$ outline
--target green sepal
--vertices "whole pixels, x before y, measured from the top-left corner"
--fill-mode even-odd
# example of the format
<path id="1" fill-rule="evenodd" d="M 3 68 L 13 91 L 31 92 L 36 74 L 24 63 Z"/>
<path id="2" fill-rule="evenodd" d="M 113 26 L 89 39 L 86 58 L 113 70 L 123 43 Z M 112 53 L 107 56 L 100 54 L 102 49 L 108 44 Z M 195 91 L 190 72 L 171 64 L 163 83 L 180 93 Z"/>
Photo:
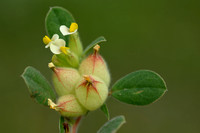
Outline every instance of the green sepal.
<path id="1" fill-rule="evenodd" d="M 134 72 L 133 72 L 127 75 L 116 82 L 113 86 L 111 90 L 112 90 L 112 96 L 122 102 L 135 105 L 147 105 L 154 102 L 162 96 L 165 95 L 163 94 L 167 91 L 166 87 L 167 88 L 165 83 L 161 76 L 160 76 L 156 73 L 152 71 L 146 70 L 142 70 Z"/>
<path id="2" fill-rule="evenodd" d="M 69 45 L 70 51 L 74 53 L 79 57 L 81 57 L 82 53 L 83 53 L 83 49 L 82 45 L 78 32 L 75 33 L 71 35 L 70 34 L 69 41 Z"/>
<path id="3" fill-rule="evenodd" d="M 76 54 L 75 54 L 71 52 L 70 54 L 66 55 L 63 53 L 55 55 L 53 55 L 52 59 L 52 63 L 57 67 L 67 67 L 78 68 L 79 64 L 79 59 Z"/>
<path id="4" fill-rule="evenodd" d="M 48 98 L 54 101 L 55 101 L 56 97 L 55 93 L 54 93 L 53 89 L 50 84 L 46 79 L 39 71 L 34 68 L 30 66 L 28 66 L 25 70 L 23 74 L 22 73 L 22 78 L 23 78 L 27 86 L 31 96 L 36 102 L 43 105 L 48 106 Z"/>
<path id="5" fill-rule="evenodd" d="M 114 118 L 105 123 L 97 132 L 98 133 L 116 133 L 119 128 L 126 122 L 125 119 L 125 117 L 123 116 L 118 116 Z"/>
<path id="6" fill-rule="evenodd" d="M 96 39 L 86 47 L 83 53 L 83 55 L 85 55 L 92 50 L 95 45 L 103 42 L 106 42 L 106 39 L 102 36 L 101 36 Z"/>
<path id="7" fill-rule="evenodd" d="M 62 54 L 53 55 L 52 59 L 52 63 L 57 67 L 71 67 L 71 66 L 68 62 L 66 58 L 66 55 L 64 53 L 60 53 Z"/>
<path id="8" fill-rule="evenodd" d="M 108 120 L 110 119 L 110 116 L 109 111 L 106 104 L 105 103 L 100 107 L 102 108 L 100 108 L 103 113 L 104 113 Z"/>

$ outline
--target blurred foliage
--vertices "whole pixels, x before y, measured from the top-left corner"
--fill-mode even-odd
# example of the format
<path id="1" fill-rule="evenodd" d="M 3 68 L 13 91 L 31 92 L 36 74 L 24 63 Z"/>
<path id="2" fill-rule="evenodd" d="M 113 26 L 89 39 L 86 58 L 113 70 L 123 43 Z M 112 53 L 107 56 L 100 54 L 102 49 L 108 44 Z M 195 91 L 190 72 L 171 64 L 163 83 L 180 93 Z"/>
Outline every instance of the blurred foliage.
<path id="1" fill-rule="evenodd" d="M 152 105 L 144 107 L 135 107 L 117 102 L 113 99 L 109 100 L 108 104 L 111 114 L 111 118 L 118 115 L 124 114 L 127 122 L 119 131 L 119 133 L 132 133 L 132 131 L 142 133 L 175 133 L 179 132 L 184 133 L 198 133 L 200 129 L 199 125 L 200 121 L 200 115 L 199 96 L 200 90 L 198 86 L 200 71 L 199 72 L 200 64 L 200 37 L 200 19 L 199 15 L 200 11 L 200 0 L 161 0 L 163 1 L 155 0 L 150 1 L 146 0 L 103 0 L 99 1 L 95 0 L 34 0 L 8 0 L 0 2 L 0 13 L 1 19 L 0 23 L 1 31 L 1 36 L 0 40 L 1 44 L 0 52 L 1 62 L 1 80 L 0 99 L 3 104 L 0 111 L 1 117 L 1 132 L 11 132 L 20 133 L 24 132 L 31 133 L 53 133 L 58 132 L 58 123 L 59 115 L 52 110 L 38 105 L 32 102 L 27 89 L 23 81 L 20 77 L 25 67 L 29 65 L 33 66 L 40 70 L 50 81 L 51 73 L 47 66 L 51 59 L 52 54 L 49 49 L 45 49 L 41 39 L 45 34 L 44 18 L 50 6 L 61 6 L 69 10 L 74 16 L 79 25 L 79 31 L 84 47 L 85 47 L 102 34 L 108 41 L 102 46 L 100 51 L 108 63 L 112 76 L 113 83 L 122 76 L 130 72 L 140 69 L 149 69 L 158 72 L 165 80 L 168 85 L 169 92 L 159 101 Z M 101 111 L 96 111 L 88 114 L 87 118 L 83 119 L 80 128 L 79 133 L 93 133 L 99 129 L 106 120 Z"/>

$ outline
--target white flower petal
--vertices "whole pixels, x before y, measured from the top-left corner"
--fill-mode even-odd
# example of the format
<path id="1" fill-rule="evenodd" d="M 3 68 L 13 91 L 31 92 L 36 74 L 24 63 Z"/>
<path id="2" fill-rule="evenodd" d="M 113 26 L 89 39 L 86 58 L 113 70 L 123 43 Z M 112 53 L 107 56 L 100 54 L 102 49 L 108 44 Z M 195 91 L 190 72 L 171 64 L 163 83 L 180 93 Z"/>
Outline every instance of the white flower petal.
<path id="1" fill-rule="evenodd" d="M 50 49 L 52 53 L 56 54 L 60 54 L 61 53 L 60 49 L 61 48 L 53 43 L 50 45 Z"/>
<path id="2" fill-rule="evenodd" d="M 45 47 L 46 48 L 50 47 L 50 46 L 52 42 L 52 41 L 48 43 Z"/>
<path id="3" fill-rule="evenodd" d="M 57 40 L 52 42 L 50 45 L 50 49 L 52 53 L 56 54 L 60 54 L 61 53 L 60 48 L 61 47 L 63 46 L 64 47 L 66 43 L 65 42 L 63 39 L 57 39 Z"/>
<path id="4" fill-rule="evenodd" d="M 64 25 L 61 25 L 60 27 L 60 31 L 64 36 L 67 35 L 71 34 L 69 30 L 69 28 Z"/>
<path id="5" fill-rule="evenodd" d="M 61 47 L 66 45 L 66 42 L 62 39 L 56 39 L 58 40 L 54 41 L 54 44 L 57 46 Z"/>
<path id="6" fill-rule="evenodd" d="M 53 41 L 57 40 L 58 38 L 59 40 L 59 35 L 58 34 L 54 34 L 52 38 L 50 39 Z"/>
<path id="7" fill-rule="evenodd" d="M 44 47 L 47 48 L 50 46 L 50 45 L 49 44 Z"/>

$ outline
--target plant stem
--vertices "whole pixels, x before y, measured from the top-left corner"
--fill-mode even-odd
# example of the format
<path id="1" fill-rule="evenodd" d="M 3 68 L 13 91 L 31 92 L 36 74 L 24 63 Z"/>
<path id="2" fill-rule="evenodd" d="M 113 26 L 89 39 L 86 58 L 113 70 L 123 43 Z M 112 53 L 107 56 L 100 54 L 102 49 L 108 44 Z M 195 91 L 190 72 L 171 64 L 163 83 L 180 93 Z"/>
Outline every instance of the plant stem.
<path id="1" fill-rule="evenodd" d="M 65 133 L 71 133 L 69 131 L 69 127 L 68 123 L 64 122 L 63 124 L 65 131 Z"/>
<path id="2" fill-rule="evenodd" d="M 109 97 L 112 93 L 112 91 L 109 91 L 108 94 Z"/>
<path id="3" fill-rule="evenodd" d="M 78 117 L 75 123 L 72 128 L 72 133 L 77 133 L 77 128 L 80 122 L 81 118 L 81 117 L 82 116 Z"/>

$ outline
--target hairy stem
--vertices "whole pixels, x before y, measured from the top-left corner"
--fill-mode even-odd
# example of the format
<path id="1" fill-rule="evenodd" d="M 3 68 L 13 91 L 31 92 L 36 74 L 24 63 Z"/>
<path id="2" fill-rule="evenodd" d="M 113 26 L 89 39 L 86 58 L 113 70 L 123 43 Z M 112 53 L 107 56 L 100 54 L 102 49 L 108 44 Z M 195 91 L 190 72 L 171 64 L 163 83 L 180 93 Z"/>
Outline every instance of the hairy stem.
<path id="1" fill-rule="evenodd" d="M 81 117 L 78 117 L 75 123 L 72 127 L 72 133 L 77 133 L 77 129 L 81 119 Z"/>

